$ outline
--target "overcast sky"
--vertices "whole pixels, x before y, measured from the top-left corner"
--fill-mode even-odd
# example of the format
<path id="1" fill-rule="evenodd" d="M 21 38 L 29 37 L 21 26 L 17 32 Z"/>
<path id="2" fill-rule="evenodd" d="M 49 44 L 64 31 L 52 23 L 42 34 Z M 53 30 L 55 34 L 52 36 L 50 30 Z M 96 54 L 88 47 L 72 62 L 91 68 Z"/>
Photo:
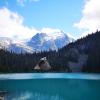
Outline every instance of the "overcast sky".
<path id="1" fill-rule="evenodd" d="M 31 37 L 38 32 L 51 32 L 52 35 L 53 33 L 53 32 L 61 30 L 68 34 L 76 39 L 86 35 L 89 33 L 95 32 L 97 29 L 100 30 L 100 5 L 99 0 L 0 0 L 0 37 L 9 37 L 21 39 L 26 39 Z"/>

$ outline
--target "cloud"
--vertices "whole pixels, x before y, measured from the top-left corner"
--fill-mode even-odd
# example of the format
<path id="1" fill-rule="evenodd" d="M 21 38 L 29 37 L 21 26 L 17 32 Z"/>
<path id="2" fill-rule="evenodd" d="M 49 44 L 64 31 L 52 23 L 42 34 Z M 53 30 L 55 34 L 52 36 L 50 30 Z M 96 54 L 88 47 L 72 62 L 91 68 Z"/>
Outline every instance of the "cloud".
<path id="1" fill-rule="evenodd" d="M 51 36 L 52 35 L 56 35 L 62 31 L 59 29 L 49 28 L 45 27 L 39 30 L 33 27 L 34 28 L 31 28 L 26 25 L 24 25 L 24 18 L 16 12 L 13 12 L 8 9 L 9 8 L 4 7 L 0 9 L 0 37 L 7 37 L 18 40 L 27 40 L 33 37 L 36 33 L 41 32 L 46 33 Z"/>
<path id="2" fill-rule="evenodd" d="M 79 29 L 84 31 L 82 34 L 82 36 L 87 35 L 89 33 L 96 32 L 94 31 L 100 30 L 100 2 L 99 4 L 100 1 L 98 0 L 85 0 L 85 4 L 82 11 L 82 17 L 79 22 L 75 23 L 74 22 L 74 26 L 78 28 Z"/>
<path id="3" fill-rule="evenodd" d="M 31 0 L 29 1 L 36 2 L 41 1 L 39 0 Z"/>
<path id="4" fill-rule="evenodd" d="M 17 0 L 18 4 L 22 5 L 20 6 L 25 6 L 25 3 L 28 2 L 38 2 L 40 0 Z"/>
<path id="5" fill-rule="evenodd" d="M 60 29 L 56 29 L 50 28 L 44 27 L 46 28 L 42 28 L 41 31 L 41 32 L 50 34 L 56 32 L 60 32 L 61 30 Z"/>
<path id="6" fill-rule="evenodd" d="M 17 0 L 18 3 L 22 6 L 24 6 L 26 1 L 27 0 Z"/>
<path id="7" fill-rule="evenodd" d="M 42 28 L 40 32 L 45 33 L 46 33 L 50 36 L 52 37 L 52 34 L 55 39 L 57 36 L 62 36 L 62 32 L 64 32 L 62 30 L 55 28 L 57 29 L 53 28 L 49 28 L 46 27 Z M 72 33 L 67 33 L 69 32 L 65 33 L 65 34 L 74 39 L 74 37 L 70 34 Z M 58 35 L 58 33 L 59 33 L 59 34 Z"/>
<path id="8" fill-rule="evenodd" d="M 12 38 L 17 37 L 17 39 L 22 39 L 20 40 L 25 39 L 27 39 L 31 37 L 38 32 L 35 28 L 30 28 L 27 26 L 26 26 L 23 24 L 24 18 L 17 13 L 15 12 L 13 12 L 8 9 L 4 7 L 1 9 L 0 10 L 0 37 L 6 37 L 4 36 Z"/>

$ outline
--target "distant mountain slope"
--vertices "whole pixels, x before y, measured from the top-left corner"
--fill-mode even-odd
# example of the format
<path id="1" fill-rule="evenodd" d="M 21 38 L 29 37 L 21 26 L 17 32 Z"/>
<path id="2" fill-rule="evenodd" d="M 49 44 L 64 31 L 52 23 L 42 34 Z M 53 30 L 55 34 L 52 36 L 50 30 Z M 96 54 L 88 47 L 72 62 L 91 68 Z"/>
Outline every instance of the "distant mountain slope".
<path id="1" fill-rule="evenodd" d="M 6 49 L 7 51 L 11 51 L 17 53 L 30 53 L 43 51 L 56 50 L 56 51 L 66 45 L 74 40 L 74 39 L 71 38 L 67 36 L 64 32 L 60 31 L 61 32 L 48 33 L 50 34 L 44 33 L 38 33 L 34 36 L 27 42 L 21 42 L 19 41 L 13 42 L 13 40 L 9 38 L 0 37 L 0 49 Z"/>
<path id="2" fill-rule="evenodd" d="M 54 50 L 58 50 L 58 49 L 63 47 L 74 40 L 74 39 L 71 38 L 67 36 L 64 32 L 60 31 L 61 32 L 56 32 L 51 34 L 43 33 L 38 33 L 34 36 L 32 38 L 28 43 L 28 46 L 30 46 L 34 48 L 38 51 L 45 51 Z"/>
<path id="3" fill-rule="evenodd" d="M 2 50 L 0 50 L 0 72 L 34 72 L 38 72 L 38 71 L 33 68 L 37 65 L 37 64 L 41 58 L 46 57 L 51 66 L 50 72 L 83 72 L 96 73 L 100 73 L 100 31 L 98 31 L 85 37 L 77 40 L 77 41 L 71 43 L 58 50 L 58 52 L 54 51 L 47 51 L 41 52 L 30 54 L 18 54 Z M 39 70 L 39 72 L 44 72 L 43 71 L 43 70 Z M 44 36 L 45 36 L 45 34 L 41 34 Z M 37 42 L 39 41 L 36 38 Z M 41 43 L 41 41 L 38 42 Z M 32 44 L 33 45 L 34 41 Z"/>
<path id="4" fill-rule="evenodd" d="M 11 52 L 20 53 L 27 53 L 25 52 L 29 53 L 33 53 L 34 50 L 30 47 L 26 45 L 26 44 L 22 42 L 17 42 L 19 41 L 15 42 L 11 39 L 6 37 L 0 37 L 0 49 L 4 49 Z"/>
<path id="5" fill-rule="evenodd" d="M 77 40 L 77 41 L 74 42 L 69 44 L 60 50 L 59 53 L 60 53 L 67 59 L 69 60 L 67 60 L 68 64 L 67 65 L 71 68 L 76 70 L 77 71 L 92 72 L 100 72 L 100 31 L 97 31 L 97 32 L 90 34 L 87 36 Z"/>

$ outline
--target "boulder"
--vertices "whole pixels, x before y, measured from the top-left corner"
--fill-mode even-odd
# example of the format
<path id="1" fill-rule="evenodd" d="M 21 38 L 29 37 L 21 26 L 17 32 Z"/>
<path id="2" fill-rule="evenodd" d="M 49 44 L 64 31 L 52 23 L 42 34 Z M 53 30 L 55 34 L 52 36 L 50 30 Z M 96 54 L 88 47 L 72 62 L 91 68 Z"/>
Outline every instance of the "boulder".
<path id="1" fill-rule="evenodd" d="M 46 57 L 42 57 L 44 58 L 41 58 L 37 65 L 33 68 L 36 70 L 40 70 L 47 71 L 51 69 L 51 67 L 49 63 L 50 62 L 48 62 Z"/>
<path id="2" fill-rule="evenodd" d="M 9 92 L 5 91 L 0 91 L 0 100 L 5 100 L 5 95 Z"/>

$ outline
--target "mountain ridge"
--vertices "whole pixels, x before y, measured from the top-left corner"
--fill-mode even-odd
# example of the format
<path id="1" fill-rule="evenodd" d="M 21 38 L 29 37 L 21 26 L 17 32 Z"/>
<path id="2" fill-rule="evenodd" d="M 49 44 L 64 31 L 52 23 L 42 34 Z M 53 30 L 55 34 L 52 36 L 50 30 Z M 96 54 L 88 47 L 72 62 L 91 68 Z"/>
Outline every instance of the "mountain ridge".
<path id="1" fill-rule="evenodd" d="M 51 66 L 51 70 L 50 68 L 49 72 L 77 72 L 100 73 L 100 31 L 98 31 L 94 33 L 87 36 L 83 38 L 81 38 L 74 42 L 70 43 L 62 48 L 57 51 L 59 52 L 53 51 L 47 51 L 41 52 L 30 54 L 18 54 L 2 50 L 0 50 L 0 71 L 3 72 L 25 72 L 43 72 L 43 70 L 38 70 L 40 71 L 35 70 L 34 68 L 37 64 L 41 58 L 46 57 L 48 61 Z"/>
<path id="2" fill-rule="evenodd" d="M 62 31 L 57 31 L 59 32 L 49 33 L 38 33 L 32 37 L 29 41 L 25 42 L 19 41 L 14 41 L 13 39 L 4 37 L 0 37 L 0 48 L 2 49 L 6 49 L 6 50 L 11 52 L 11 51 L 15 53 L 30 53 L 39 52 L 43 51 L 56 50 L 56 51 L 66 45 L 74 40 L 75 39 L 73 39 L 66 34 Z"/>

